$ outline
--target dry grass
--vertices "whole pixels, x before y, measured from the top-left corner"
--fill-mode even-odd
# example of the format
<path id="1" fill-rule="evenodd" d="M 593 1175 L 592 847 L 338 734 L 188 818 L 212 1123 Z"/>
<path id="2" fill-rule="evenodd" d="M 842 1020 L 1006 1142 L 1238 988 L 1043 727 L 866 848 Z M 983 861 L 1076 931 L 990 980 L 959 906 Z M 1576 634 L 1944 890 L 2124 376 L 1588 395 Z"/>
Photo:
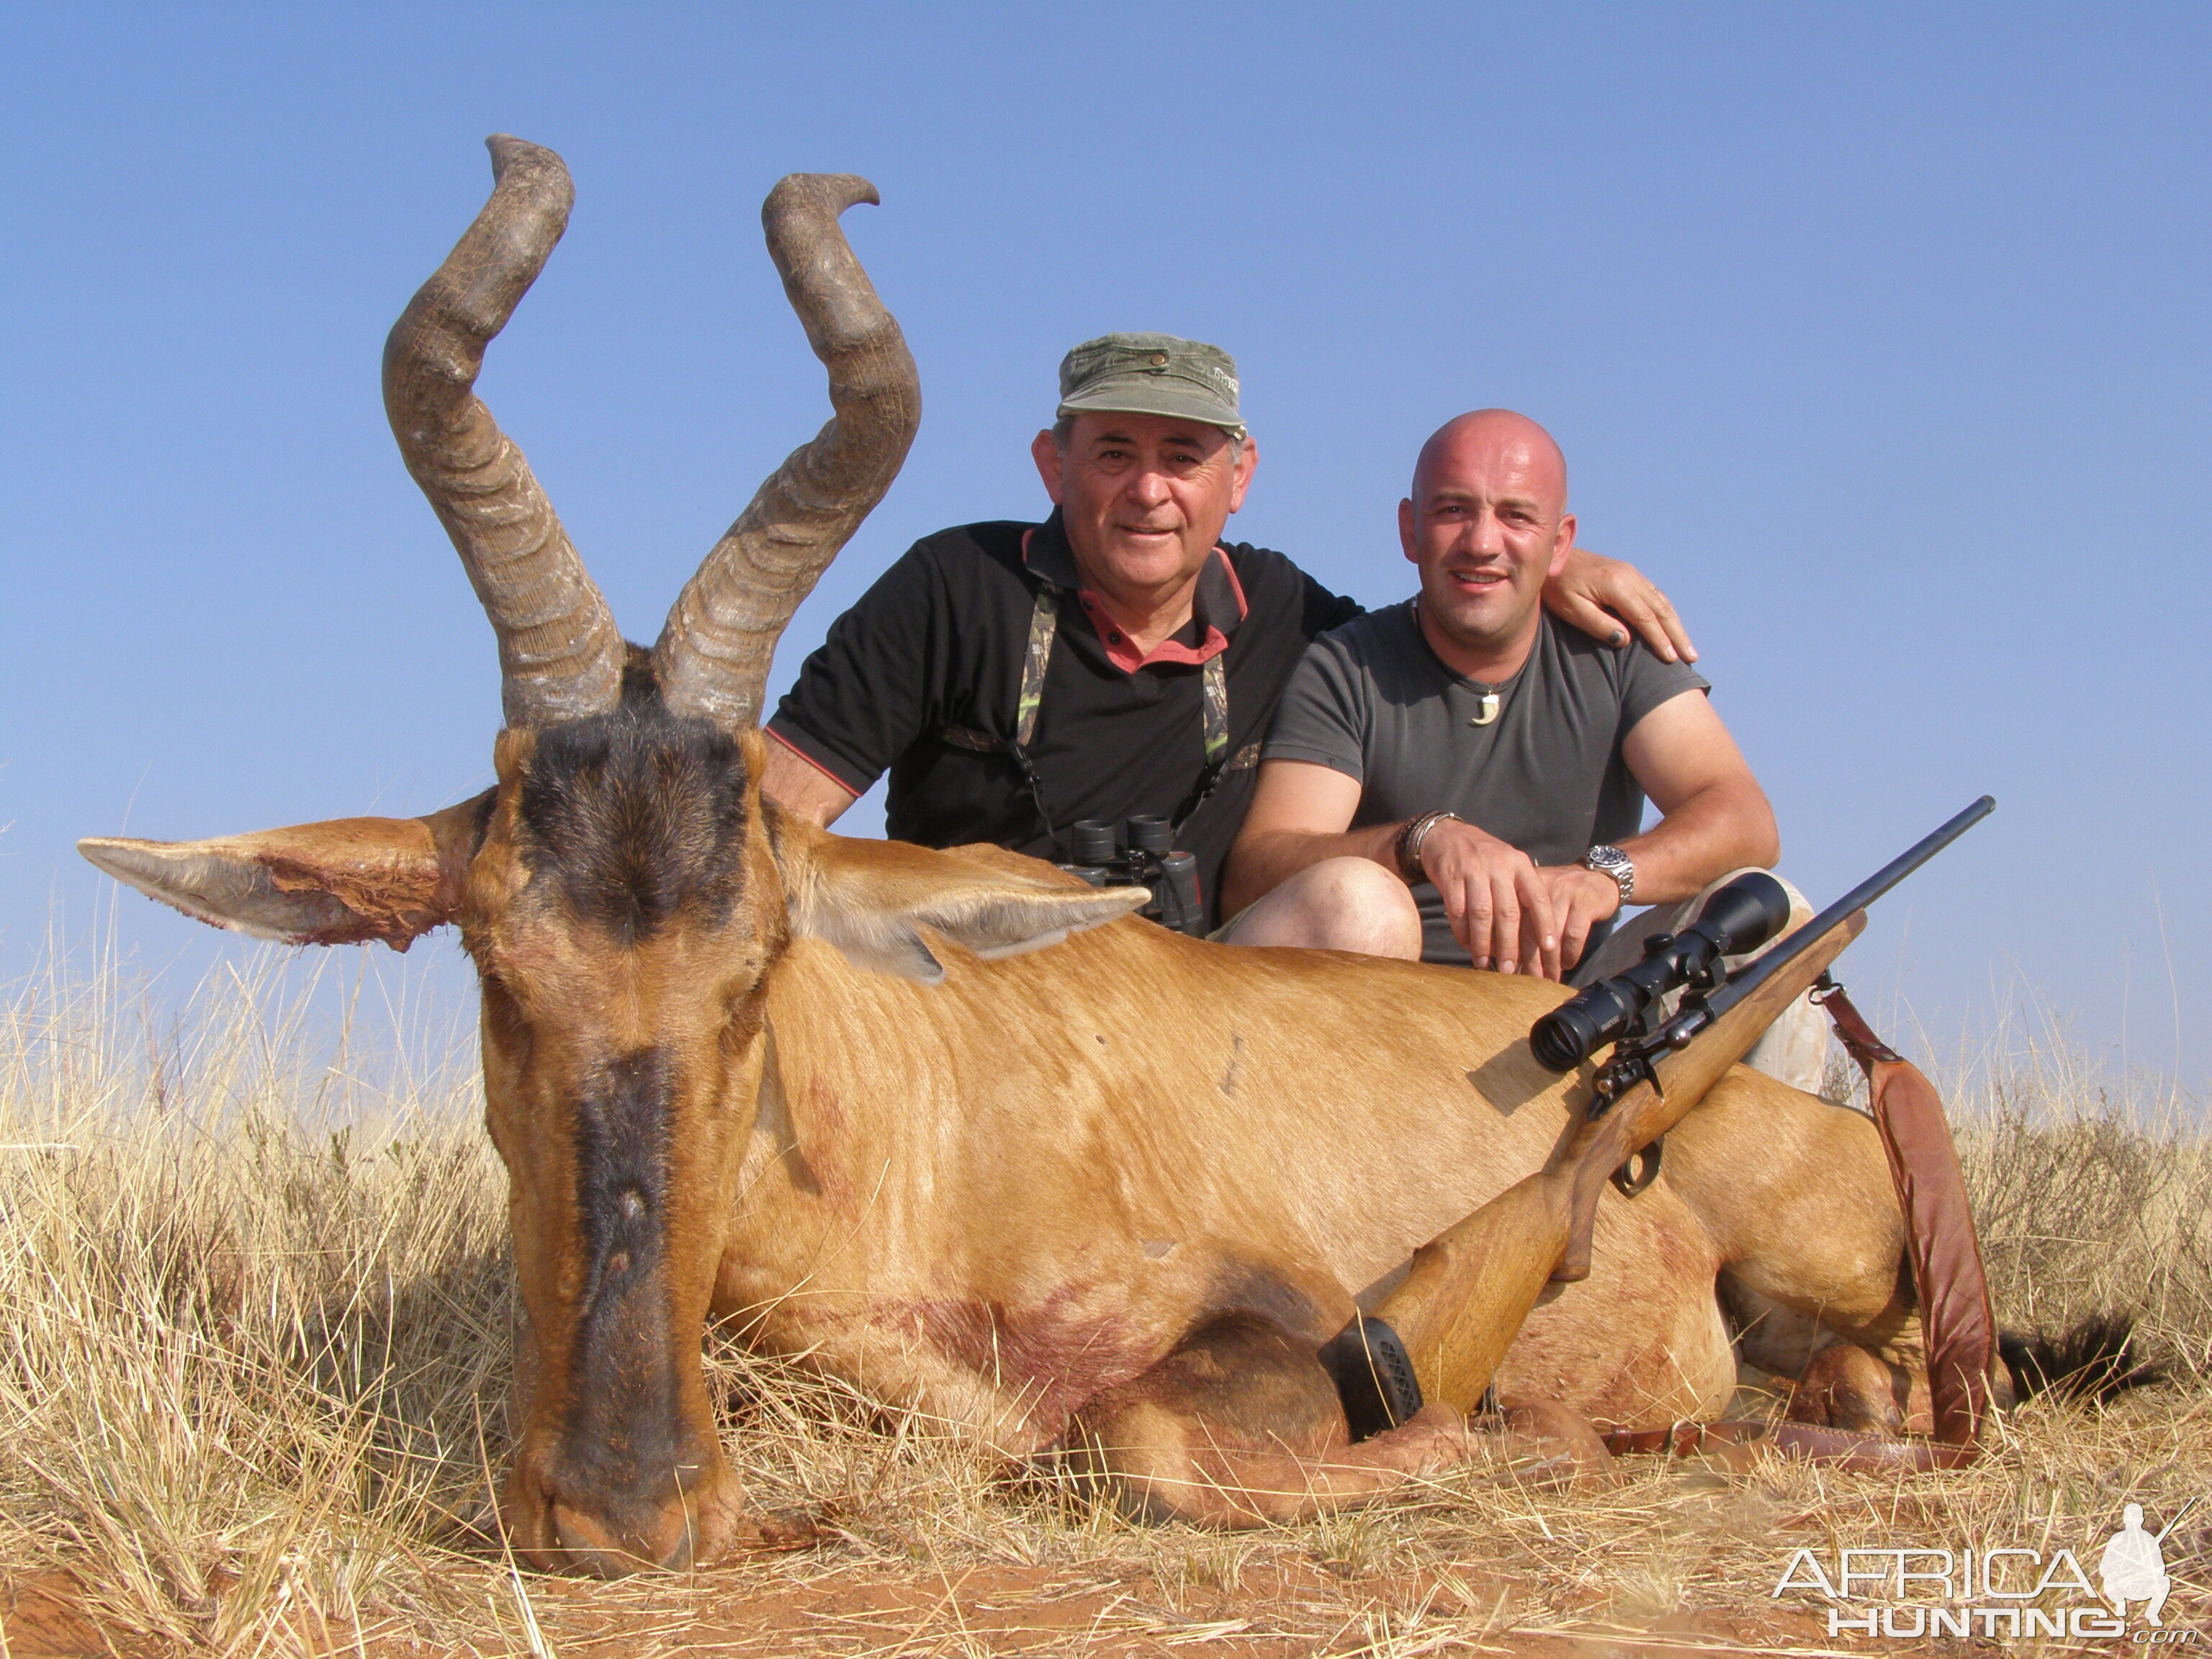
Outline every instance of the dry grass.
<path id="1" fill-rule="evenodd" d="M 274 969 L 209 989 L 176 1039 L 150 1042 L 112 974 L 24 991 L 0 1017 L 0 1563 L 9 1587 L 0 1655 L 70 1649 L 41 1593 L 63 1589 L 120 1653 L 641 1653 L 1337 1652 L 1832 1649 L 1805 1604 L 1767 1596 L 1790 1547 L 1902 1541 L 2088 1545 L 2131 1498 L 2162 1517 L 2212 1484 L 2201 1423 L 2212 1358 L 2212 1152 L 2186 1102 L 2154 1096 L 2130 1105 L 2049 1052 L 1988 1067 L 1960 1115 L 2002 1318 L 2050 1326 L 2111 1307 L 2138 1311 L 2148 1346 L 2179 1380 L 2104 1410 L 2034 1405 L 2005 1424 L 1994 1456 L 1968 1474 L 1872 1477 L 1760 1460 L 1741 1471 L 1636 1461 L 1598 1491 L 1563 1492 L 1476 1468 L 1386 1506 L 1243 1536 L 1130 1527 L 1045 1482 L 1017 1483 L 934 1425 L 721 1346 L 711 1352 L 732 1455 L 763 1501 L 812 1507 L 840 1535 L 822 1548 L 678 1577 L 588 1587 L 515 1573 L 486 1530 L 490 1476 L 504 1461 L 510 1295 L 500 1172 L 479 1128 L 470 1058 L 427 1070 L 342 1041 L 335 1060 L 313 1060 L 295 988 Z M 2166 1552 L 2189 1579 L 2206 1534 L 2185 1530 Z"/>

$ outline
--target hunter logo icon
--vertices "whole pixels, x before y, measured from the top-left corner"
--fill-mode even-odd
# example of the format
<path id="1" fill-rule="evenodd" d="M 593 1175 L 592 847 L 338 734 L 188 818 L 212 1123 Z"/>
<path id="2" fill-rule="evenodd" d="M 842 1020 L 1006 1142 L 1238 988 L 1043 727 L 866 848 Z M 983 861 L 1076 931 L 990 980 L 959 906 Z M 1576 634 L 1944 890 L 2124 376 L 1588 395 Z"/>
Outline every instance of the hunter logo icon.
<path id="1" fill-rule="evenodd" d="M 2094 1563 L 2102 1593 L 2074 1550 L 1976 1542 L 1957 1550 L 1932 1545 L 1853 1546 L 1826 1556 L 1808 1547 L 1795 1550 L 1771 1593 L 1778 1599 L 1790 1590 L 1814 1590 L 1825 1599 L 1828 1635 L 1852 1633 L 1904 1641 L 1944 1636 L 2010 1641 L 2042 1637 L 2122 1640 L 2136 1646 L 2193 1646 L 2201 1641 L 2201 1631 L 2166 1625 L 2162 1614 L 2174 1584 L 2165 1561 L 2162 1546 L 2200 1501 L 2192 1498 L 2155 1534 L 2147 1529 L 2140 1504 L 2124 1505 L 2122 1527 L 2104 1542 Z M 2130 1607 L 2140 1613 L 2142 1625 L 2129 1629 Z"/>
<path id="2" fill-rule="evenodd" d="M 2124 1527 L 2106 1543 L 2100 1562 L 2100 1576 L 2105 1597 L 2119 1618 L 2125 1619 L 2129 1601 L 2144 1601 L 2143 1614 L 2151 1626 L 2162 1626 L 2161 1610 L 2172 1586 L 2164 1566 L 2162 1542 L 2198 1500 L 2193 1498 L 2155 1536 L 2143 1530 L 2143 1510 L 2138 1504 L 2129 1503 L 2124 1510 Z"/>

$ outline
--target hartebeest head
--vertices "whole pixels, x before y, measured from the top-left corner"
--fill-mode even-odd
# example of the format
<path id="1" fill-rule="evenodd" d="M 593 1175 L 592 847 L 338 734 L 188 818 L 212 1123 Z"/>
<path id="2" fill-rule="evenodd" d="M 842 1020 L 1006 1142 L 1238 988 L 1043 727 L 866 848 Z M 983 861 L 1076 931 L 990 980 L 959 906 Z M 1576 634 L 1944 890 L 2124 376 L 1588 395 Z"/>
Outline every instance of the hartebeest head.
<path id="1" fill-rule="evenodd" d="M 781 814 L 761 796 L 758 716 L 773 647 L 796 607 L 896 476 L 919 421 L 914 360 L 837 224 L 843 209 L 878 195 L 852 175 L 787 176 L 763 205 L 768 245 L 813 349 L 827 367 L 835 417 L 766 483 L 683 591 L 651 651 L 628 645 L 525 460 L 472 391 L 484 354 L 562 234 L 574 192 L 553 152 L 501 136 L 489 141 L 497 184 L 486 207 L 394 326 L 385 353 L 385 401 L 404 459 L 449 533 L 498 638 L 505 715 L 491 791 L 422 819 L 349 819 L 192 843 L 90 839 L 81 848 L 101 869 L 206 922 L 290 943 L 409 942 L 429 928 L 456 922 L 481 976 L 483 1070 L 489 1130 L 507 1169 L 517 1267 L 539 1364 L 503 1510 L 514 1542 L 536 1562 L 609 1571 L 711 1557 L 752 1524 L 716 1442 L 698 1346 L 757 1098 L 766 981 L 794 933 L 825 938 L 860 964 L 929 980 L 941 974 L 922 928 L 988 957 L 1029 948 L 1129 912 L 1143 892 L 1073 890 L 893 844 L 848 842 Z"/>

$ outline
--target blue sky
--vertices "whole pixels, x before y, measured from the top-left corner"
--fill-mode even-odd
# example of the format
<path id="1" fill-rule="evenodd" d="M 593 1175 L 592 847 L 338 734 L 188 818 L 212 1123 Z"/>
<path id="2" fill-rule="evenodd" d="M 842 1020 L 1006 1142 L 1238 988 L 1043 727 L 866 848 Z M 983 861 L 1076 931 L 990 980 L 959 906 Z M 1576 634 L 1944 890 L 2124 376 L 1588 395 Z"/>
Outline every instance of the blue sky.
<path id="1" fill-rule="evenodd" d="M 758 200 L 787 170 L 861 172 L 884 196 L 848 226 L 921 362 L 926 418 L 903 476 L 793 624 L 774 684 L 910 539 L 948 523 L 1042 513 L 1027 452 L 1066 346 L 1109 328 L 1157 328 L 1217 340 L 1238 356 L 1262 465 L 1236 535 L 1278 547 L 1370 604 L 1409 592 L 1391 517 L 1419 439 L 1462 408 L 1506 404 L 1546 422 L 1567 449 L 1584 544 L 1643 563 L 1691 618 L 1717 700 L 1778 805 L 1789 874 L 1824 899 L 1986 789 L 1999 815 L 1889 901 L 1844 965 L 1875 1000 L 1947 1035 L 2031 994 L 2103 1055 L 2203 1084 L 2212 1065 L 2203 672 L 2212 11 L 2179 7 L 714 8 L 11 8 L 0 14 L 0 971 L 33 966 L 58 904 L 65 937 L 90 929 L 102 881 L 70 850 L 88 832 L 190 836 L 356 812 L 428 811 L 485 784 L 498 706 L 492 643 L 449 548 L 397 461 L 376 392 L 382 335 L 486 194 L 484 134 L 509 130 L 564 154 L 580 198 L 568 239 L 493 354 L 482 388 L 532 460 L 628 631 L 650 639 L 681 581 L 763 476 L 824 416 L 822 384 L 758 240 Z M 115 913 L 116 939 L 145 965 L 184 974 L 240 949 L 137 899 Z M 468 994 L 450 944 L 409 957 L 422 986 Z"/>

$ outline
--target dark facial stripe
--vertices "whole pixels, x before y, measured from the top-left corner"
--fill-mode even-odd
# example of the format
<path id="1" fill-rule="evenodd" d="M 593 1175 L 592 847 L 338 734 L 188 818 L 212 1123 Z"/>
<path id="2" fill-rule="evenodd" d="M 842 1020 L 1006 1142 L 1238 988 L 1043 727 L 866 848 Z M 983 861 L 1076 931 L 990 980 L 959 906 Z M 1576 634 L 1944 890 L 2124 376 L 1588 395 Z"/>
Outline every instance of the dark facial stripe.
<path id="1" fill-rule="evenodd" d="M 678 1351 L 669 1322 L 664 1244 L 669 1189 L 669 1125 L 675 1075 L 664 1051 L 648 1048 L 617 1058 L 594 1079 L 575 1110 L 577 1206 L 585 1256 L 585 1282 L 579 1308 L 565 1454 L 573 1476 L 608 1496 L 665 1494 L 667 1482 L 699 1462 L 678 1411 Z"/>
<path id="2" fill-rule="evenodd" d="M 660 1267 L 667 1173 L 668 1117 L 673 1103 L 671 1070 L 663 1050 L 648 1048 L 620 1057 L 609 1064 L 580 1102 L 576 1115 L 577 1198 L 588 1264 L 581 1312 L 586 1328 L 605 1299 L 619 1299 Z"/>

